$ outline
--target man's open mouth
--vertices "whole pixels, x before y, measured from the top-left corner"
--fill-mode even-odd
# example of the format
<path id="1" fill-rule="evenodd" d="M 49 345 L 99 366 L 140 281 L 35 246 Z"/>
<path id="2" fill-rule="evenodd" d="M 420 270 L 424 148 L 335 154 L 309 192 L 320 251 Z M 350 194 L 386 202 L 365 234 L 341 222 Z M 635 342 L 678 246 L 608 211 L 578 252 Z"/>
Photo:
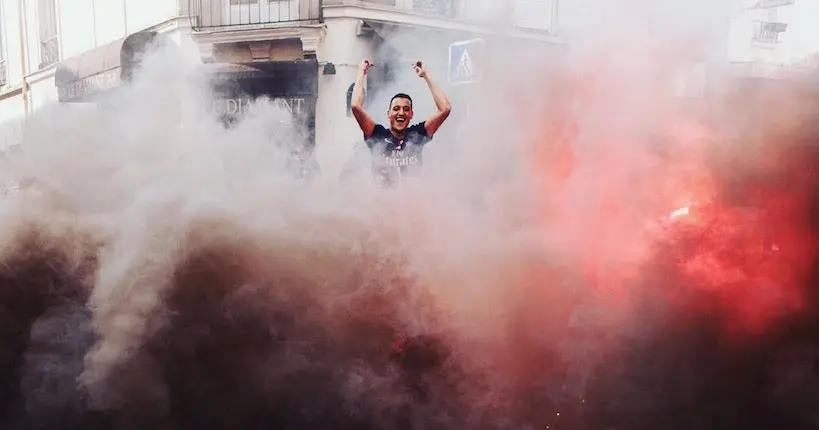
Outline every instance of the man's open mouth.
<path id="1" fill-rule="evenodd" d="M 402 116 L 397 116 L 396 118 L 396 122 L 399 123 L 404 123 L 406 121 L 406 117 Z"/>

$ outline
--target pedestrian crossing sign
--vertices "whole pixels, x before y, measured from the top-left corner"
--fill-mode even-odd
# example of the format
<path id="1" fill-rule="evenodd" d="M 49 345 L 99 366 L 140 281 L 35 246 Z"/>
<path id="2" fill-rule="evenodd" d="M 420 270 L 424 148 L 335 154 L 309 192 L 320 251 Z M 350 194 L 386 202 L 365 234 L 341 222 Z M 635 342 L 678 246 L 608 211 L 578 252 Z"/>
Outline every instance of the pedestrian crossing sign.
<path id="1" fill-rule="evenodd" d="M 481 78 L 482 68 L 482 63 L 484 52 L 484 43 L 483 39 L 473 39 L 452 43 L 449 47 L 449 83 L 453 85 L 473 83 L 479 82 Z"/>

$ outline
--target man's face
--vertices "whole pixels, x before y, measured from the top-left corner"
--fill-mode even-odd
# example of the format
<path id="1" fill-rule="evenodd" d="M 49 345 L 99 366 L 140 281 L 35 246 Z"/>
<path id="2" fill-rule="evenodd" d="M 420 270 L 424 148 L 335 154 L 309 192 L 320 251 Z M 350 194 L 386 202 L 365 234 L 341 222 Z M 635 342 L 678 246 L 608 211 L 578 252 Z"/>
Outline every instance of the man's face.
<path id="1" fill-rule="evenodd" d="M 398 131 L 404 130 L 408 125 L 412 119 L 413 113 L 411 101 L 405 98 L 395 98 L 391 103 L 388 113 L 388 117 L 391 128 Z"/>

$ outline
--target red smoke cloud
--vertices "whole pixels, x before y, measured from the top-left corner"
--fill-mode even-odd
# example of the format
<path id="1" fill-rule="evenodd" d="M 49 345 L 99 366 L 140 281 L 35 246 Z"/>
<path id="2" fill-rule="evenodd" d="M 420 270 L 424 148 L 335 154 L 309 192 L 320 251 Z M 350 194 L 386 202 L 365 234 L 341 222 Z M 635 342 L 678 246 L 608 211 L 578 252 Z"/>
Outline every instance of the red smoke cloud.
<path id="1" fill-rule="evenodd" d="M 549 81 L 546 108 L 530 114 L 531 174 L 538 187 L 532 192 L 550 236 L 559 235 L 561 244 L 574 252 L 576 266 L 610 309 L 619 309 L 624 316 L 632 299 L 653 288 L 652 294 L 706 294 L 709 301 L 716 301 L 727 330 L 758 334 L 781 317 L 799 312 L 804 306 L 803 290 L 816 250 L 809 219 L 810 179 L 814 169 L 806 161 L 807 150 L 796 145 L 783 130 L 793 130 L 794 119 L 803 115 L 792 93 L 774 90 L 781 115 L 776 118 L 766 118 L 753 111 L 749 98 L 761 102 L 767 83 L 751 83 L 741 88 L 745 99 L 720 98 L 711 92 L 692 102 L 676 99 L 670 90 L 673 68 L 659 59 L 656 63 L 641 62 L 633 66 L 615 61 L 589 57 L 581 61 L 583 69 L 564 70 Z M 663 285 L 644 285 L 647 271 L 670 285 L 686 285 L 681 293 L 675 286 L 662 293 Z M 730 134 L 740 119 L 756 122 L 753 134 Z M 694 306 L 687 313 L 706 315 L 712 308 Z"/>

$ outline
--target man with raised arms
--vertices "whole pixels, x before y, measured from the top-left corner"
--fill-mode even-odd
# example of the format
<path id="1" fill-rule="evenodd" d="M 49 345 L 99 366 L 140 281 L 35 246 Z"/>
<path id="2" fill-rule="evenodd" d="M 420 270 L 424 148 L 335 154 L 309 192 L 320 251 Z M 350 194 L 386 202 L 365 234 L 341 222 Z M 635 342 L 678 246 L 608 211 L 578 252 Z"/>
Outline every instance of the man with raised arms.
<path id="1" fill-rule="evenodd" d="M 419 174 L 421 170 L 423 149 L 451 113 L 451 103 L 437 83 L 433 80 L 424 63 L 419 61 L 414 64 L 413 68 L 417 76 L 425 80 L 438 110 L 424 121 L 415 124 L 411 123 L 414 115 L 412 98 L 403 92 L 392 96 L 387 113 L 389 128 L 375 123 L 373 119 L 364 109 L 364 82 L 367 74 L 373 63 L 365 59 L 360 66 L 359 73 L 353 89 L 351 105 L 352 113 L 364 135 L 364 139 L 372 154 L 372 171 L 374 178 L 378 183 L 389 186 L 398 184 L 403 178 Z"/>

